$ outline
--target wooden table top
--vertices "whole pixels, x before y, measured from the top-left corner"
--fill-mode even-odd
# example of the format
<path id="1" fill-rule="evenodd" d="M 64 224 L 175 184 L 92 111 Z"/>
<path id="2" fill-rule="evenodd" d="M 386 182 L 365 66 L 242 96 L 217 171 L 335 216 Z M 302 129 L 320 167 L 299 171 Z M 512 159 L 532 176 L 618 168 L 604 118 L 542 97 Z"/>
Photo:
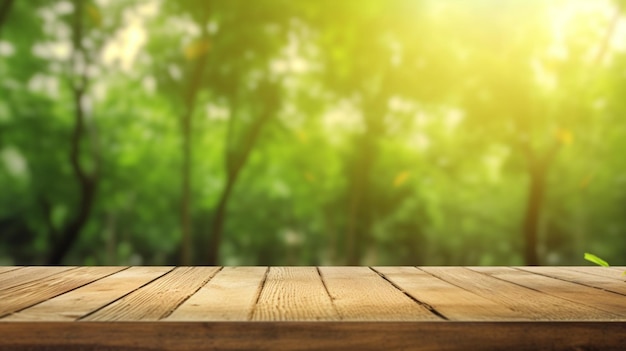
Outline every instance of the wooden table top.
<path id="1" fill-rule="evenodd" d="M 92 347 L 126 349 L 130 339 L 138 349 L 238 349 L 255 348 L 280 349 L 283 342 L 301 349 L 366 348 L 384 340 L 386 347 L 425 349 L 467 349 L 467 342 L 481 342 L 485 349 L 516 343 L 518 347 L 534 339 L 531 349 L 558 336 L 563 340 L 556 344 L 570 347 L 590 344 L 616 350 L 626 346 L 626 277 L 622 276 L 625 267 L 252 267 L 68 267 L 0 267 L 0 349 L 31 349 L 38 345 L 64 345 L 63 349 L 88 349 Z M 182 346 L 173 339 L 187 340 Z"/>

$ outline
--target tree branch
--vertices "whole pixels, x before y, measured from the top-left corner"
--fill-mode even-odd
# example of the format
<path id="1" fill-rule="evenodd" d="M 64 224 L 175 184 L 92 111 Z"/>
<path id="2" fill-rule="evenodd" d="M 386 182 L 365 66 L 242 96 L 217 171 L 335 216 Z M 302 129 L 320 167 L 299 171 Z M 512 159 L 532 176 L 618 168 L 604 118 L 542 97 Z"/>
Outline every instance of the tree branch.
<path id="1" fill-rule="evenodd" d="M 233 189 L 241 171 L 247 160 L 264 126 L 274 114 L 278 105 L 279 98 L 277 90 L 277 87 L 267 82 L 265 82 L 259 86 L 259 91 L 263 96 L 264 105 L 259 118 L 255 120 L 243 143 L 242 149 L 237 153 L 226 150 L 227 164 L 227 178 L 215 211 L 211 228 L 211 234 L 208 251 L 207 260 L 207 264 L 212 265 L 218 264 L 219 251 L 225 219 L 227 206 Z"/>
<path id="2" fill-rule="evenodd" d="M 599 65 L 606 54 L 611 40 L 615 32 L 621 16 L 621 4 L 618 2 L 616 5 L 616 9 L 614 13 L 611 21 L 603 39 L 599 49 L 595 57 L 593 67 L 597 67 Z"/>
<path id="3" fill-rule="evenodd" d="M 238 152 L 232 155 L 233 158 L 231 166 L 228 170 L 229 177 L 235 177 L 245 163 L 258 138 L 263 127 L 275 112 L 275 107 L 278 103 L 278 92 L 276 91 L 276 87 L 266 82 L 259 87 L 259 89 L 264 96 L 263 102 L 264 100 L 265 105 L 259 118 L 255 120 L 246 138 L 244 138 L 242 149 Z"/>

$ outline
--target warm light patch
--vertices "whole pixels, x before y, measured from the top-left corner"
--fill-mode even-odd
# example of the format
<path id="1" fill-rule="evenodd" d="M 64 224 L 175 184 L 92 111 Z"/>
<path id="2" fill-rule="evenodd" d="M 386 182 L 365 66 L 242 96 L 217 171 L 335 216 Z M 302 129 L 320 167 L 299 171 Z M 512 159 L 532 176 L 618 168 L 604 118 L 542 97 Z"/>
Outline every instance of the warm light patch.
<path id="1" fill-rule="evenodd" d="M 398 173 L 394 179 L 393 183 L 394 187 L 399 187 L 403 185 L 408 179 L 410 175 L 410 172 L 408 171 L 403 171 L 399 173 Z"/>
<path id="2" fill-rule="evenodd" d="M 190 44 L 186 46 L 184 50 L 184 54 L 186 59 L 191 61 L 199 58 L 204 55 L 209 51 L 210 47 L 210 42 L 206 39 L 200 39 L 190 43 Z"/>
<path id="3" fill-rule="evenodd" d="M 559 128 L 556 133 L 556 137 L 559 142 L 563 145 L 571 145 L 574 137 L 572 131 L 568 129 L 564 128 Z"/>

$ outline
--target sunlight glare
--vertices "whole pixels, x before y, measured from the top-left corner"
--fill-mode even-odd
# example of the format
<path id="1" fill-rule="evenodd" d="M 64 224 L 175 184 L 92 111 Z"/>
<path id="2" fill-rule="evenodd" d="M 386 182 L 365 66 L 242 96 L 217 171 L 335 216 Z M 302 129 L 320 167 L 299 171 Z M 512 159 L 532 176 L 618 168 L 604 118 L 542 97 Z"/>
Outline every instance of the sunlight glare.
<path id="1" fill-rule="evenodd" d="M 158 10 L 158 2 L 154 1 L 148 1 L 132 9 L 128 10 L 125 14 L 126 23 L 105 46 L 102 53 L 102 59 L 105 65 L 119 65 L 122 71 L 127 72 L 131 71 L 134 63 L 142 48 L 147 43 L 147 34 L 145 26 L 145 22 L 148 18 L 157 14 Z"/>
<path id="2" fill-rule="evenodd" d="M 553 4 L 547 9 L 547 14 L 550 25 L 553 42 L 548 49 L 548 56 L 554 59 L 564 61 L 569 58 L 568 41 L 584 32 L 594 36 L 598 41 L 583 55 L 589 61 L 594 60 L 602 46 L 603 41 L 612 25 L 617 9 L 613 1 L 605 0 L 588 1 L 584 0 L 568 0 Z M 613 51 L 624 51 L 626 47 L 626 28 L 624 28 L 624 19 L 622 16 L 611 34 L 608 51 L 605 55 L 605 59 L 611 55 Z"/>

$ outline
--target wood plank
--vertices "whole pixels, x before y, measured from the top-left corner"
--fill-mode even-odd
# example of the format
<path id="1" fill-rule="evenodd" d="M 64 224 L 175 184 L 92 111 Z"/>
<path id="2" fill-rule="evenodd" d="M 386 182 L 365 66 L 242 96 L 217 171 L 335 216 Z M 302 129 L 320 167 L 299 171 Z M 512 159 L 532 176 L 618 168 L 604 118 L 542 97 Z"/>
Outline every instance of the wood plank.
<path id="1" fill-rule="evenodd" d="M 391 321 L 411 321 L 442 320 L 442 318 L 433 313 L 424 306 L 413 300 L 380 276 L 368 267 L 320 267 L 321 276 L 334 303 L 340 315 L 343 320 L 366 321 L 384 320 Z"/>
<path id="2" fill-rule="evenodd" d="M 561 266 L 560 269 L 568 270 L 580 273 L 596 275 L 614 279 L 622 281 L 626 281 L 626 277 L 621 273 L 623 272 L 610 268 L 612 267 L 589 267 L 585 266 L 581 267 L 577 266 Z"/>
<path id="3" fill-rule="evenodd" d="M 26 284 L 41 279 L 63 272 L 66 272 L 77 267 L 63 266 L 46 267 L 32 266 L 30 267 L 24 267 L 16 270 L 10 271 L 0 275 L 0 292 L 7 289 L 23 284 Z"/>
<path id="4" fill-rule="evenodd" d="M 338 320 L 339 316 L 333 305 L 329 295 L 325 289 L 317 269 L 313 267 L 270 267 L 258 300 L 252 315 L 252 320 L 261 321 L 295 321 L 318 320 Z"/>
<path id="5" fill-rule="evenodd" d="M 583 321 L 594 320 L 606 320 L 616 318 L 594 308 L 574 303 L 514 284 L 462 267 L 418 267 L 422 270 L 448 282 L 493 301 L 507 306 L 522 313 L 530 319 L 539 321 L 558 320 L 579 320 Z"/>
<path id="6" fill-rule="evenodd" d="M 80 318 L 114 301 L 146 284 L 171 270 L 171 267 L 133 267 L 111 275 L 79 288 L 5 317 L 0 321 L 72 321 Z"/>
<path id="7" fill-rule="evenodd" d="M 561 280 L 507 267 L 473 267 L 469 269 L 482 272 L 503 280 L 539 291 L 546 294 L 564 299 L 579 304 L 583 304 L 604 311 L 609 314 L 626 321 L 626 302 L 624 296 L 617 294 Z"/>
<path id="8" fill-rule="evenodd" d="M 529 320 L 524 314 L 506 306 L 480 296 L 421 271 L 414 267 L 373 267 L 376 271 L 382 274 L 399 288 L 419 301 L 427 304 L 449 320 L 468 321 Z"/>
<path id="9" fill-rule="evenodd" d="M 552 277 L 572 282 L 605 290 L 610 291 L 624 295 L 626 295 L 626 284 L 617 280 L 600 276 L 587 274 L 582 274 L 578 272 L 575 272 L 557 267 L 514 267 L 517 269 Z"/>
<path id="10" fill-rule="evenodd" d="M 455 351 L 478 350 L 548 350 L 561 351 L 584 350 L 623 351 L 626 344 L 626 323 L 568 322 L 424 322 L 417 323 L 405 322 L 288 322 L 219 322 L 209 323 L 175 322 L 109 323 L 104 322 L 74 323 L 41 322 L 37 323 L 24 322 L 20 323 L 0 323 L 0 350 L 15 351 L 50 350 L 81 351 L 112 350 L 162 350 L 166 351 L 235 350 L 394 350 Z"/>
<path id="11" fill-rule="evenodd" d="M 225 267 L 211 279 L 211 280 L 181 305 L 170 315 L 163 320 L 169 321 L 244 321 L 249 320 L 257 300 L 268 269 L 267 267 Z"/>
<path id="12" fill-rule="evenodd" d="M 31 282 L 14 286 L 0 291 L 0 317 L 13 313 L 87 284 L 101 278 L 122 270 L 127 267 L 80 267 L 75 269 L 65 271 L 60 274 L 53 275 Z"/>
<path id="13" fill-rule="evenodd" d="M 193 294 L 211 279 L 213 275 L 221 269 L 220 267 L 178 267 L 152 282 L 97 311 L 81 319 L 87 321 L 156 321 L 168 316 L 172 312 L 184 301 Z"/>
<path id="14" fill-rule="evenodd" d="M 15 270 L 25 268 L 22 266 L 0 266 L 0 274 L 8 272 Z"/>

